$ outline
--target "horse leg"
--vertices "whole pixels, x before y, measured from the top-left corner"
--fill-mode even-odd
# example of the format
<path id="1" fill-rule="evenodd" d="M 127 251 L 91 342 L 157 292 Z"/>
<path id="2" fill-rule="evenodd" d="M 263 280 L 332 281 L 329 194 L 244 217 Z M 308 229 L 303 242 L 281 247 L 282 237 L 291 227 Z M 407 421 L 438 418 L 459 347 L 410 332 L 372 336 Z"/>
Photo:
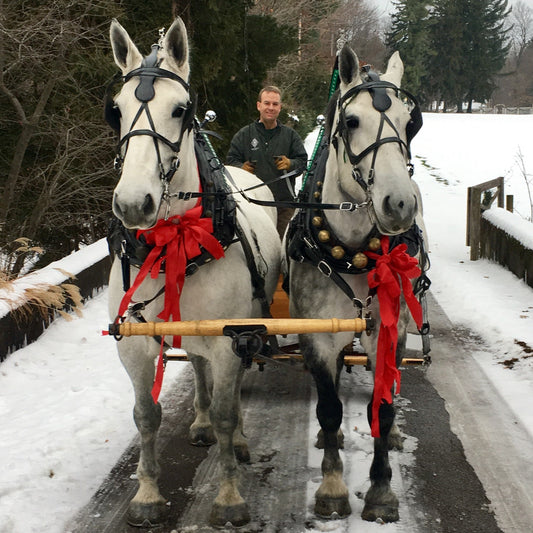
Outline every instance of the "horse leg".
<path id="1" fill-rule="evenodd" d="M 209 389 L 208 376 L 208 362 L 205 358 L 189 353 L 188 356 L 193 366 L 195 373 L 195 395 L 194 399 L 195 419 L 190 427 L 189 434 L 190 443 L 196 446 L 210 446 L 216 442 L 216 438 L 212 426 L 209 415 L 209 408 L 211 404 L 211 394 Z"/>
<path id="2" fill-rule="evenodd" d="M 323 364 L 310 369 L 316 384 L 318 399 L 316 413 L 322 432 L 324 447 L 324 454 L 322 464 L 322 470 L 323 480 L 315 495 L 315 514 L 329 518 L 335 513 L 340 517 L 348 516 L 351 512 L 348 490 L 342 478 L 343 466 L 339 451 L 339 431 L 342 420 L 343 409 L 342 404 L 338 397 L 334 381 L 330 373 Z"/>
<path id="3" fill-rule="evenodd" d="M 337 370 L 335 384 L 335 389 L 338 396 L 340 380 L 340 375 L 342 370 L 344 366 L 344 359 L 342 351 L 338 356 L 337 365 Z M 324 430 L 320 429 L 317 435 L 317 440 L 314 446 L 318 449 L 324 449 L 324 436 L 323 431 Z M 344 449 L 344 436 L 343 432 L 340 427 L 337 434 L 338 442 L 338 449 Z"/>
<path id="4" fill-rule="evenodd" d="M 222 363 L 213 367 L 214 378 L 213 397 L 210 409 L 210 414 L 219 447 L 220 485 L 218 494 L 214 501 L 210 514 L 209 523 L 213 526 L 224 526 L 228 521 L 237 527 L 249 522 L 250 518 L 247 504 L 241 496 L 238 487 L 238 471 L 237 462 L 234 450 L 234 435 L 239 425 L 239 414 L 235 408 L 235 399 L 240 387 L 241 380 L 239 376 L 242 371 L 241 362 L 237 360 L 228 364 L 224 373 L 219 367 Z M 231 353 L 232 358 L 236 357 Z"/>
<path id="5" fill-rule="evenodd" d="M 242 463 L 250 463 L 250 455 L 247 438 L 244 433 L 243 426 L 243 420 L 241 404 L 241 384 L 244 373 L 241 369 L 237 377 L 237 385 L 235 389 L 234 404 L 234 410 L 238 415 L 238 422 L 233 438 L 233 443 L 235 455 L 237 460 Z"/>
<path id="6" fill-rule="evenodd" d="M 167 518 L 169 509 L 159 491 L 158 482 L 160 471 L 156 456 L 156 444 L 157 434 L 161 421 L 161 405 L 154 403 L 151 393 L 155 370 L 153 358 L 144 356 L 138 349 L 125 350 L 127 340 L 123 339 L 120 351 L 121 360 L 129 375 L 133 385 L 135 395 L 134 420 L 141 438 L 140 458 L 137 469 L 137 477 L 139 484 L 139 489 L 129 505 L 126 517 L 129 524 L 136 526 L 153 526 L 163 523 Z"/>
<path id="7" fill-rule="evenodd" d="M 406 352 L 407 331 L 409 320 L 409 310 L 404 300 L 401 303 L 400 318 L 398 324 L 398 337 L 396 355 L 396 364 L 399 369 L 403 358 Z M 394 421 L 389 432 L 388 439 L 388 446 L 389 450 L 403 450 L 403 442 L 402 435 L 396 423 Z"/>
<path id="8" fill-rule="evenodd" d="M 374 455 L 372 464 L 370 470 L 370 475 L 371 485 L 365 497 L 365 505 L 361 515 L 363 519 L 369 521 L 375 521 L 379 518 L 386 522 L 393 522 L 399 520 L 399 515 L 398 511 L 399 505 L 398 499 L 390 487 L 390 482 L 392 475 L 392 471 L 389 463 L 388 450 L 389 452 L 388 437 L 394 421 L 394 408 L 392 404 L 383 403 L 379 409 L 379 415 L 380 437 L 374 439 Z M 371 425 L 372 402 L 369 403 L 368 410 L 368 414 L 369 424 Z"/>

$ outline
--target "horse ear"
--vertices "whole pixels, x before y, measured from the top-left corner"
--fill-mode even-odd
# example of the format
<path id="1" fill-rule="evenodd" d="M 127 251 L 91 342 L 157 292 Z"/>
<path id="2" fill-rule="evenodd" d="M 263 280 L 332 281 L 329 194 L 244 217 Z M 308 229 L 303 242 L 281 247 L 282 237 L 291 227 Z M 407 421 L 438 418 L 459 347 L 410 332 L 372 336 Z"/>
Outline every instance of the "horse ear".
<path id="1" fill-rule="evenodd" d="M 400 87 L 404 71 L 404 67 L 398 51 L 395 51 L 389 60 L 386 72 L 381 76 L 382 79 L 392 83 L 398 87 Z"/>
<path id="2" fill-rule="evenodd" d="M 342 83 L 346 85 L 356 85 L 362 82 L 359 73 L 359 61 L 357 56 L 353 50 L 348 45 L 344 45 L 340 53 L 339 62 L 339 74 Z"/>
<path id="3" fill-rule="evenodd" d="M 180 75 L 186 80 L 188 79 L 189 71 L 189 50 L 187 36 L 187 31 L 183 20 L 178 16 L 167 32 L 164 40 L 163 47 L 166 53 L 165 60 L 169 62 Z"/>
<path id="4" fill-rule="evenodd" d="M 142 56 L 124 28 L 120 24 L 116 19 L 113 19 L 110 28 L 110 37 L 114 58 L 117 65 L 122 71 L 125 74 L 135 68 L 139 67 L 142 62 Z"/>

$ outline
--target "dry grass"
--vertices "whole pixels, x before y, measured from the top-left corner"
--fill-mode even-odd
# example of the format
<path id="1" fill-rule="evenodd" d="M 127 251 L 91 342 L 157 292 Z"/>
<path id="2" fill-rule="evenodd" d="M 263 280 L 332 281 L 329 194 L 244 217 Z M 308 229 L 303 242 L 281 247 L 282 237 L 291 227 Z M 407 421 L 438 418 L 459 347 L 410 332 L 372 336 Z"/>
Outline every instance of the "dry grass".
<path id="1" fill-rule="evenodd" d="M 70 281 L 76 278 L 72 274 L 61 269 L 57 269 L 70 280 L 59 285 L 43 283 L 24 289 L 24 294 L 15 296 L 12 301 L 8 298 L 11 309 L 11 314 L 17 322 L 21 322 L 37 311 L 44 320 L 56 313 L 71 321 L 73 317 L 64 309 L 70 307 L 78 316 L 82 316 L 82 298 L 78 287 Z M 25 238 L 20 238 L 13 241 L 11 251 L 2 250 L 3 255 L 0 264 L 0 288 L 10 292 L 14 290 L 14 280 L 18 278 L 13 273 L 13 267 L 19 257 L 23 255 L 30 258 L 43 253 L 42 247 L 32 246 L 30 240 Z"/>

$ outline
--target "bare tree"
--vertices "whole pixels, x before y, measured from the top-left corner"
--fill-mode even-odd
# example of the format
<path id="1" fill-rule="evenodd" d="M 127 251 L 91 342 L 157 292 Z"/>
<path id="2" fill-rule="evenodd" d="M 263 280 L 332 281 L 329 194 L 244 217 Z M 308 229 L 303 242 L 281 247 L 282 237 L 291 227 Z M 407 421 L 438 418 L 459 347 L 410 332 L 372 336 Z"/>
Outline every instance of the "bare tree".
<path id="1" fill-rule="evenodd" d="M 514 54 L 517 68 L 519 67 L 524 52 L 531 42 L 533 35 L 533 9 L 525 4 L 523 1 L 519 1 L 513 6 L 511 16 L 512 28 L 511 33 L 512 47 Z"/>
<path id="2" fill-rule="evenodd" d="M 43 240 L 43 226 L 52 239 L 65 228 L 85 224 L 90 228 L 91 220 L 102 211 L 98 201 L 102 202 L 104 193 L 110 197 L 109 182 L 102 167 L 105 153 L 109 151 L 110 137 L 102 120 L 101 105 L 103 78 L 111 76 L 110 61 L 102 59 L 108 52 L 107 33 L 110 18 L 119 14 L 115 2 L 108 0 L 55 0 L 45 3 L 15 0 L 0 0 L 0 136 L 3 146 L 0 158 L 0 246 L 22 235 L 50 248 Z"/>

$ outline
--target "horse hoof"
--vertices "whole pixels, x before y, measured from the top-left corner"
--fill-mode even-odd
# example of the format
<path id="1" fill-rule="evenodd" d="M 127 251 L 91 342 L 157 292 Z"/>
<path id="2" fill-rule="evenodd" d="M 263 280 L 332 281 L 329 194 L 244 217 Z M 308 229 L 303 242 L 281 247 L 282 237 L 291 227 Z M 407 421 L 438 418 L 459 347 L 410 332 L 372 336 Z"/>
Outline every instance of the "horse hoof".
<path id="1" fill-rule="evenodd" d="M 386 523 L 399 521 L 399 514 L 398 507 L 387 505 L 365 504 L 364 508 L 361 515 L 363 520 L 367 521 L 374 522 L 379 519 Z"/>
<path id="2" fill-rule="evenodd" d="M 211 512 L 209 519 L 209 525 L 216 527 L 220 527 L 225 526 L 228 522 L 237 527 L 244 525 L 250 521 L 250 516 L 247 504 L 243 503 L 232 506 L 224 506 L 214 503 Z"/>
<path id="3" fill-rule="evenodd" d="M 348 497 L 331 497 L 317 496 L 315 503 L 315 514 L 320 517 L 329 519 L 332 518 L 343 518 L 351 514 L 351 507 L 349 503 Z"/>
<path id="4" fill-rule="evenodd" d="M 247 445 L 235 445 L 234 448 L 235 455 L 238 462 L 243 463 L 249 463 L 251 458 L 250 455 L 249 449 Z"/>
<path id="5" fill-rule="evenodd" d="M 201 427 L 191 428 L 189 432 L 189 440 L 192 445 L 201 447 L 206 446 L 211 446 L 217 442 L 214 432 L 211 426 L 205 426 Z"/>
<path id="6" fill-rule="evenodd" d="M 130 502 L 126 517 L 127 523 L 135 527 L 142 527 L 146 528 L 158 526 L 164 524 L 168 518 L 170 510 L 168 505 L 162 501 L 163 502 L 149 504 L 136 502 Z"/>

